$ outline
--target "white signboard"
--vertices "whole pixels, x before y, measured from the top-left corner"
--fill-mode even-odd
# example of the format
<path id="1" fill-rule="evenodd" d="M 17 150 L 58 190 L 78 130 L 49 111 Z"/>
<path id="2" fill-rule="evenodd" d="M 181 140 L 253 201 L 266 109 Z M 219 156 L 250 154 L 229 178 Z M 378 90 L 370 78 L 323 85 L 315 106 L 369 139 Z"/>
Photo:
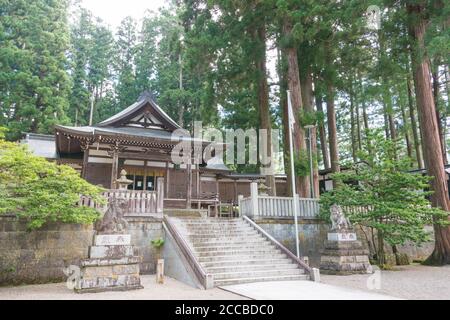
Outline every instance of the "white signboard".
<path id="1" fill-rule="evenodd" d="M 94 245 L 98 246 L 105 245 L 130 245 L 131 243 L 131 235 L 129 234 L 116 234 L 112 235 L 97 235 L 95 238 Z"/>

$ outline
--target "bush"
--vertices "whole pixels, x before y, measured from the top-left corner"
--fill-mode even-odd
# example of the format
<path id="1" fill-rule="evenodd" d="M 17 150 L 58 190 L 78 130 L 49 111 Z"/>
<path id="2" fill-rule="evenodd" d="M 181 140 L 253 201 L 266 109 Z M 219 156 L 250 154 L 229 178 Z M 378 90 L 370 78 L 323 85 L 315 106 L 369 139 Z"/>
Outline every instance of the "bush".
<path id="1" fill-rule="evenodd" d="M 47 222 L 80 223 L 87 224 L 92 223 L 99 218 L 99 214 L 95 209 L 87 207 L 80 207 L 76 205 L 82 195 L 92 197 L 97 203 L 105 203 L 105 199 L 101 196 L 102 188 L 92 185 L 80 177 L 78 173 L 71 167 L 50 162 L 43 158 L 35 156 L 23 145 L 5 141 L 0 129 L 0 214 L 13 213 L 28 220 L 28 228 L 35 229 L 40 227 Z"/>

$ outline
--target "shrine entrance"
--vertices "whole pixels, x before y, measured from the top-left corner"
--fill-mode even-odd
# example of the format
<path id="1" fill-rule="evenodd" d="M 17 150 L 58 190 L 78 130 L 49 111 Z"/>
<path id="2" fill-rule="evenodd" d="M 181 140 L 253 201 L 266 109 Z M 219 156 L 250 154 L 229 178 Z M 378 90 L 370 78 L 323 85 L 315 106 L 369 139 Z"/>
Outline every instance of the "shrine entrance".
<path id="1" fill-rule="evenodd" d="M 157 186 L 157 177 L 165 177 L 163 170 L 148 168 L 124 166 L 124 168 L 127 172 L 127 178 L 134 182 L 128 185 L 128 190 L 139 190 L 152 191 L 156 190 Z"/>

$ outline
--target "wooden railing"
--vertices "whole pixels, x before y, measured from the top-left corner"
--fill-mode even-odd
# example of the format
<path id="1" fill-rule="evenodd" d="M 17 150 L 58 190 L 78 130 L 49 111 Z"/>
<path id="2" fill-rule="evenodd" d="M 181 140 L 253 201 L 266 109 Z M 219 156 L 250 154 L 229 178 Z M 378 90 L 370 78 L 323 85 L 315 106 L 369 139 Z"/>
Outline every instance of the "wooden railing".
<path id="1" fill-rule="evenodd" d="M 257 185 L 252 183 L 251 188 L 251 196 L 246 198 L 239 197 L 239 210 L 240 214 L 252 217 L 275 218 L 289 218 L 294 217 L 294 212 L 293 197 L 280 197 L 264 196 L 258 195 Z M 313 219 L 318 217 L 319 213 L 319 203 L 317 199 L 307 198 L 298 198 L 297 207 L 297 217 L 307 219 Z"/>
<path id="2" fill-rule="evenodd" d="M 127 203 L 125 215 L 134 215 L 138 216 L 153 215 L 157 215 L 162 217 L 163 211 L 163 181 L 158 181 L 156 191 L 125 190 L 110 189 L 102 193 L 105 198 L 106 198 L 108 203 L 110 199 L 117 198 L 125 199 Z M 78 205 L 91 207 L 96 209 L 101 212 L 105 212 L 109 204 L 100 205 L 96 203 L 89 197 L 81 196 Z"/>
<path id="3" fill-rule="evenodd" d="M 214 287 L 214 282 L 213 275 L 206 272 L 197 260 L 194 255 L 188 244 L 183 237 L 178 231 L 175 226 L 170 220 L 169 216 L 164 216 L 163 220 L 163 224 L 167 230 L 173 238 L 184 257 L 187 261 L 189 267 L 191 267 L 197 279 L 202 286 L 206 289 L 210 289 Z"/>

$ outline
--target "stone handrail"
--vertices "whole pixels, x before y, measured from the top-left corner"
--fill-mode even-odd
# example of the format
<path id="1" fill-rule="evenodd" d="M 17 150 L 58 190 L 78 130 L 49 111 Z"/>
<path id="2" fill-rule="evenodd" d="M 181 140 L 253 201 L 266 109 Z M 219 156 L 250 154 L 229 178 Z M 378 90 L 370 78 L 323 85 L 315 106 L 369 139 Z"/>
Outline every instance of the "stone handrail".
<path id="1" fill-rule="evenodd" d="M 305 262 L 300 259 L 288 249 L 284 246 L 272 236 L 263 229 L 248 217 L 244 215 L 243 218 L 246 221 L 260 233 L 266 237 L 268 239 L 277 247 L 290 258 L 293 260 L 308 273 L 312 276 L 312 268 L 305 263 Z"/>
<path id="2" fill-rule="evenodd" d="M 183 237 L 178 231 L 174 225 L 167 216 L 164 216 L 163 221 L 167 229 L 170 233 L 189 265 L 193 270 L 196 276 L 198 281 L 203 285 L 205 289 L 209 289 L 214 287 L 214 282 L 212 274 L 207 274 L 206 272 L 197 260 L 194 255 L 188 244 Z"/>

